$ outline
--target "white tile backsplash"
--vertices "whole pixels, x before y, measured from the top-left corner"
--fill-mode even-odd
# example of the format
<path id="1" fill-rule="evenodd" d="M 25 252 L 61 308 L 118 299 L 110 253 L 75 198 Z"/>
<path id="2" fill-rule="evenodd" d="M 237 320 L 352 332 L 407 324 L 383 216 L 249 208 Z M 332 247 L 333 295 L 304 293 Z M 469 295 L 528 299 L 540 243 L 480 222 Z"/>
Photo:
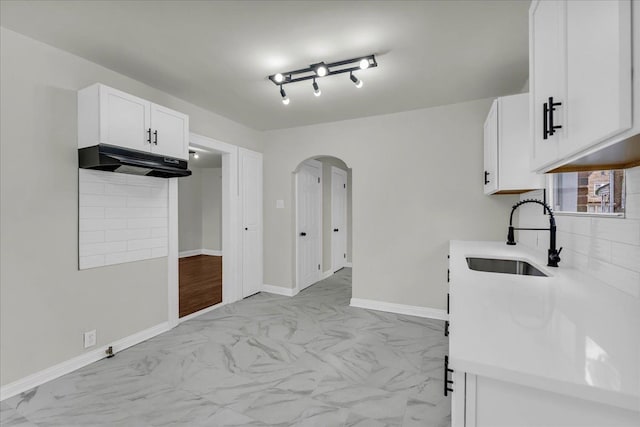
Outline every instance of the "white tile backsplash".
<path id="1" fill-rule="evenodd" d="M 165 179 L 79 169 L 79 268 L 84 269 L 167 256 L 168 248 L 167 234 L 168 198 L 168 185 Z"/>
<path id="2" fill-rule="evenodd" d="M 625 218 L 616 218 L 556 215 L 557 232 L 557 246 L 562 248 L 560 268 L 567 266 L 578 269 L 620 290 L 636 297 L 640 297 L 640 166 L 626 171 L 626 193 L 627 201 Z M 548 227 L 548 216 L 543 216 L 538 206 L 524 205 L 519 209 L 517 225 L 521 227 Z M 545 231 L 523 231 L 517 233 L 516 238 L 519 243 L 533 248 L 546 255 L 549 243 L 549 233 Z M 540 190 L 521 195 L 521 200 L 533 198 L 542 199 Z"/>

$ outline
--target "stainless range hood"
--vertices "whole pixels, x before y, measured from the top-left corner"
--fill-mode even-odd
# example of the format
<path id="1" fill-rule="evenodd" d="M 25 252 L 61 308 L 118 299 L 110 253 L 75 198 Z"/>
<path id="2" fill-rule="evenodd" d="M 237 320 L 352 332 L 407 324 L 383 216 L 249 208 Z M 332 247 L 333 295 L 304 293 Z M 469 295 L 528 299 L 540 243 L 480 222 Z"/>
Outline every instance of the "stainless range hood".
<path id="1" fill-rule="evenodd" d="M 193 174 L 188 168 L 188 164 L 186 160 L 159 155 L 147 152 L 143 152 L 104 144 L 97 145 L 78 149 L 80 168 L 149 176 L 154 177 L 165 178 L 184 177 Z"/>

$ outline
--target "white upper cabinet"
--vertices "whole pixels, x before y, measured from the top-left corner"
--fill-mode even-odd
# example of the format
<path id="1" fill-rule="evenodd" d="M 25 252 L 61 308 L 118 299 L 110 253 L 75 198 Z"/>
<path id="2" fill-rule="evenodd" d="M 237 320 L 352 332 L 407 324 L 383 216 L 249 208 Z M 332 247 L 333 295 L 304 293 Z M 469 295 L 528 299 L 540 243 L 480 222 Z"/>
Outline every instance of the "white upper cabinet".
<path id="1" fill-rule="evenodd" d="M 484 125 L 484 194 L 511 194 L 520 193 L 544 187 L 544 176 L 529 171 L 529 162 L 526 153 L 529 146 L 529 93 L 497 98 L 493 103 Z"/>
<path id="2" fill-rule="evenodd" d="M 151 151 L 155 153 L 178 158 L 188 159 L 189 129 L 189 119 L 187 115 L 178 112 L 155 104 L 151 104 L 151 128 L 153 129 Z"/>
<path id="3" fill-rule="evenodd" d="M 632 108 L 634 88 L 632 80 L 632 13 L 630 0 L 533 0 L 529 11 L 530 37 L 531 143 L 531 169 L 544 172 L 563 168 L 618 164 L 626 167 L 634 162 L 632 150 L 611 150 L 611 146 L 621 141 L 625 144 L 633 144 L 625 140 L 637 133 L 640 123 L 634 123 Z"/>
<path id="4" fill-rule="evenodd" d="M 188 147 L 189 119 L 186 115 L 101 84 L 95 84 L 78 92 L 78 144 L 79 148 L 102 144 L 106 144 L 188 160 Z"/>

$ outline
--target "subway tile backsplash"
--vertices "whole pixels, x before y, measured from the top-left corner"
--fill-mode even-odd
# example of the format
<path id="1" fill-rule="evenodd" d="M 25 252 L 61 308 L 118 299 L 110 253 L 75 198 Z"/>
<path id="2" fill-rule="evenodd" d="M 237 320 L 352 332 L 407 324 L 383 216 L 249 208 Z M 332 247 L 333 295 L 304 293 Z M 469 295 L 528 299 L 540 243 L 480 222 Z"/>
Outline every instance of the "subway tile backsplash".
<path id="1" fill-rule="evenodd" d="M 85 269 L 167 256 L 168 214 L 168 181 L 164 179 L 107 172 L 79 169 L 79 269 Z"/>
<path id="2" fill-rule="evenodd" d="M 618 218 L 591 217 L 563 215 L 556 216 L 558 232 L 557 237 L 557 245 L 564 248 L 561 254 L 562 261 L 559 268 L 566 266 L 579 269 L 611 286 L 640 299 L 640 167 L 626 170 L 626 213 L 624 219 Z M 518 211 L 518 227 L 548 227 L 548 219 L 538 206 L 524 205 Z M 544 231 L 521 231 L 516 235 L 518 242 L 533 248 L 545 254 L 549 244 L 549 233 Z M 530 198 L 543 199 L 540 190 L 521 195 L 521 200 Z"/>

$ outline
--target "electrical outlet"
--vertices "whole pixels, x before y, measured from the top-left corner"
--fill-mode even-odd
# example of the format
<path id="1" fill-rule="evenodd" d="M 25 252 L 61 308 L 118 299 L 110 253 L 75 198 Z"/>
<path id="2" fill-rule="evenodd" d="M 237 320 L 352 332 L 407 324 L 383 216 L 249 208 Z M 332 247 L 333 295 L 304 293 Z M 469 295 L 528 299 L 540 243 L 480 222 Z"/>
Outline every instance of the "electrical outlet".
<path id="1" fill-rule="evenodd" d="M 88 348 L 93 346 L 96 345 L 97 338 L 96 335 L 96 330 L 90 330 L 92 331 L 85 332 L 84 335 L 84 348 Z"/>

